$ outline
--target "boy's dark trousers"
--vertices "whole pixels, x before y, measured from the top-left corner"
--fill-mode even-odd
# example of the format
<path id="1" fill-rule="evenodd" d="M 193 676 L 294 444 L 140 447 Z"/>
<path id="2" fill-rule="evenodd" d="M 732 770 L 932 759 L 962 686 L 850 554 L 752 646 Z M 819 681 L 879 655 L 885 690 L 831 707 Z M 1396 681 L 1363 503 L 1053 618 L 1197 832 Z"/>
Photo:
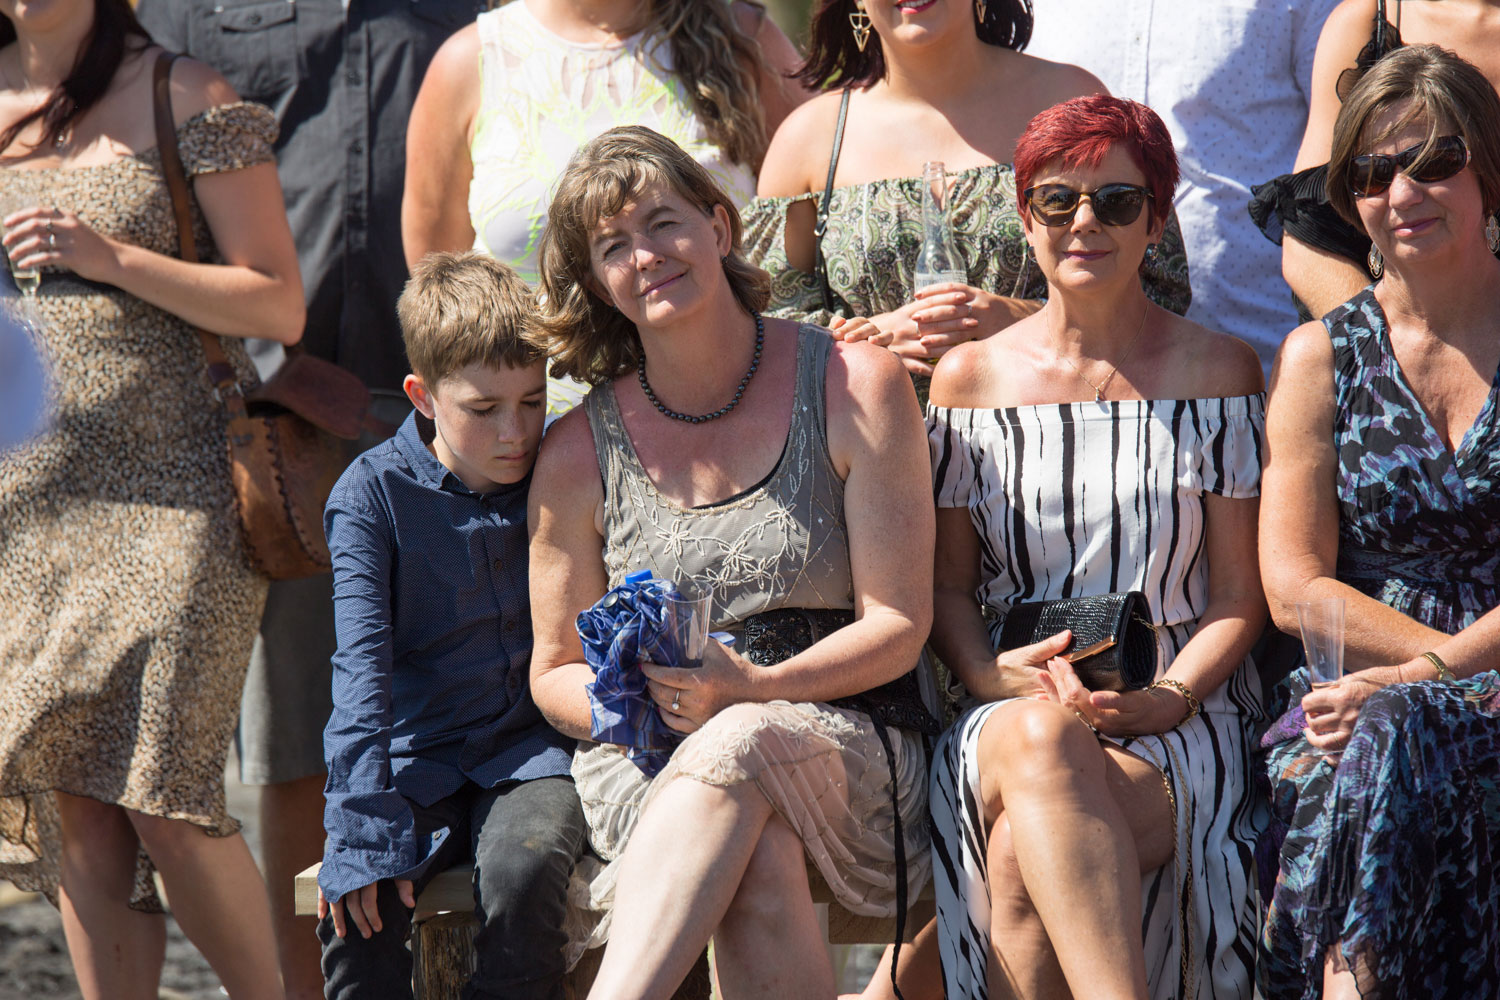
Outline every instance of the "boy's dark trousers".
<path id="1" fill-rule="evenodd" d="M 432 877 L 472 855 L 475 861 L 474 885 L 479 928 L 475 941 L 478 967 L 463 993 L 464 1000 L 560 1000 L 563 996 L 566 888 L 573 865 L 586 846 L 586 826 L 574 784 L 568 777 L 549 777 L 487 789 L 468 783 L 458 792 L 425 808 L 411 803 L 419 838 L 445 825 L 451 832 L 414 888 L 418 895 Z M 318 922 L 327 1000 L 411 1000 L 412 959 L 406 945 L 413 913 L 399 899 L 390 879 L 379 882 L 378 903 L 383 929 L 365 940 L 351 920 L 346 920 L 347 937 L 337 938 L 330 916 Z"/>

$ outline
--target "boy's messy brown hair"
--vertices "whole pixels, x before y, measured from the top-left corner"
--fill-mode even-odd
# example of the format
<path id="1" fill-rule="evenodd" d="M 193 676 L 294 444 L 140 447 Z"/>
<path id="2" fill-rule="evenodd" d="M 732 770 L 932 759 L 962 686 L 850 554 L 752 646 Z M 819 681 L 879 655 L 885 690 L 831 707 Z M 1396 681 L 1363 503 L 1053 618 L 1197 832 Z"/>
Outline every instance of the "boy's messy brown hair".
<path id="1" fill-rule="evenodd" d="M 536 302 L 530 289 L 511 267 L 482 252 L 468 251 L 460 253 L 436 252 L 427 255 L 415 265 L 396 306 L 407 356 L 412 371 L 432 389 L 444 378 L 469 365 L 524 367 L 542 361 L 542 352 L 527 339 L 535 316 Z"/>

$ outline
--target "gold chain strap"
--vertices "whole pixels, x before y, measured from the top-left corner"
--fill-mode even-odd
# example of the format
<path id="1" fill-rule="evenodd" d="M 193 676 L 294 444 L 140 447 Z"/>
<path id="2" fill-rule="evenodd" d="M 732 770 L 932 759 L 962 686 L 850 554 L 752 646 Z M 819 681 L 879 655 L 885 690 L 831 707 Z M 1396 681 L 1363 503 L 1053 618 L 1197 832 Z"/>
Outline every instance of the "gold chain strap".
<path id="1" fill-rule="evenodd" d="M 1150 745 L 1143 742 L 1141 746 L 1149 755 L 1161 775 L 1171 808 L 1173 844 L 1173 862 L 1175 871 L 1183 886 L 1176 894 L 1179 931 L 1182 938 L 1181 955 L 1181 973 L 1185 1000 L 1191 1000 L 1196 997 L 1196 990 L 1192 987 L 1193 949 L 1192 922 L 1184 907 L 1184 898 L 1191 899 L 1193 880 L 1193 856 L 1191 836 L 1178 838 L 1178 803 L 1172 780 L 1168 776 L 1168 772 Z M 1172 762 L 1174 775 L 1182 773 L 1182 768 L 1175 749 L 1171 743 L 1164 740 L 1168 754 Z M 1186 839 L 1186 866 L 1179 865 L 1178 848 L 1179 839 Z"/>

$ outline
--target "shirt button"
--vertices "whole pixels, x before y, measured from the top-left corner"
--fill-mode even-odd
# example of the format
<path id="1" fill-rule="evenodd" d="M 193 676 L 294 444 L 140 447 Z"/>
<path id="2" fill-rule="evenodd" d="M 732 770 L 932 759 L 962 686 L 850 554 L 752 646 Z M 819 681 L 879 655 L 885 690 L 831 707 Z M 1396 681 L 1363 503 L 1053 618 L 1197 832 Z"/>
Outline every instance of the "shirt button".
<path id="1" fill-rule="evenodd" d="M 356 85 L 360 83 L 361 79 L 359 72 L 351 69 L 347 72 L 346 77 L 347 82 L 353 85 Z"/>
<path id="2" fill-rule="evenodd" d="M 503 570 L 503 559 L 496 558 L 493 562 L 493 567 L 497 572 Z"/>
<path id="3" fill-rule="evenodd" d="M 261 21 L 261 15 L 257 14 L 253 14 L 247 19 L 251 25 L 258 25 Z"/>
<path id="4" fill-rule="evenodd" d="M 359 155 L 363 153 L 363 146 L 361 142 L 355 141 L 350 146 L 350 152 L 356 155 Z"/>
<path id="5" fill-rule="evenodd" d="M 504 626 L 504 631 L 508 632 L 512 632 L 516 629 L 516 624 L 514 620 L 507 620 Z"/>

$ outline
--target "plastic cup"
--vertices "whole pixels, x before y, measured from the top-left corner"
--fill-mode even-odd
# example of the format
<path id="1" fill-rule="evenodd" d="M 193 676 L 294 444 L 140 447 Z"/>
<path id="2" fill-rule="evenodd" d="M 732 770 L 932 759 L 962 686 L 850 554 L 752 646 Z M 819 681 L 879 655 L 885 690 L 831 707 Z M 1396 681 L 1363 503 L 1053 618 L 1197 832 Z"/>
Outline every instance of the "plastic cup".
<path id="1" fill-rule="evenodd" d="M 677 654 L 671 666 L 696 668 L 702 665 L 708 638 L 713 594 L 707 588 L 697 588 L 690 585 L 679 585 L 679 597 L 667 597 L 663 599 L 663 623 L 672 648 Z"/>
<path id="2" fill-rule="evenodd" d="M 1301 636 L 1312 685 L 1316 687 L 1334 683 L 1342 677 L 1345 633 L 1345 601 L 1341 597 L 1296 603 L 1296 608 Z"/>

